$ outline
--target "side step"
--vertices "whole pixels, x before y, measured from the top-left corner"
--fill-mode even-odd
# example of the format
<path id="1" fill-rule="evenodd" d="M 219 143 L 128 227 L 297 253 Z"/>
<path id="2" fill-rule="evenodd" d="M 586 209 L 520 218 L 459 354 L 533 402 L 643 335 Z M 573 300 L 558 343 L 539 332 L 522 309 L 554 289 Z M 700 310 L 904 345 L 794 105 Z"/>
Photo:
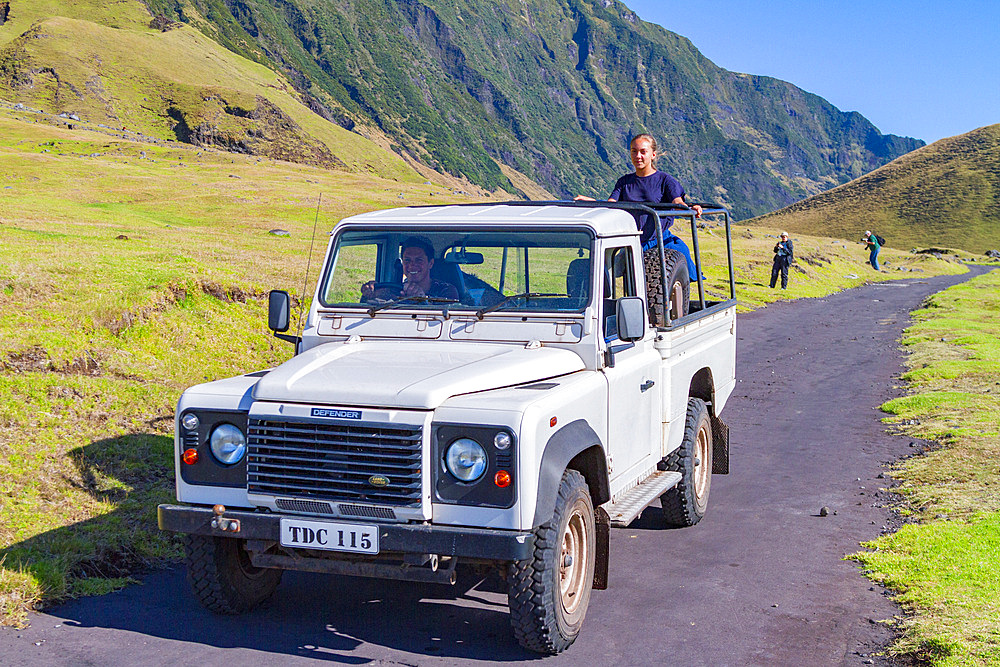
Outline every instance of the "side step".
<path id="1" fill-rule="evenodd" d="M 606 503 L 602 506 L 607 512 L 610 518 L 611 526 L 622 528 L 627 526 L 645 509 L 659 498 L 663 493 L 677 485 L 683 477 L 680 473 L 671 471 L 658 471 L 647 477 L 644 481 L 613 503 Z"/>

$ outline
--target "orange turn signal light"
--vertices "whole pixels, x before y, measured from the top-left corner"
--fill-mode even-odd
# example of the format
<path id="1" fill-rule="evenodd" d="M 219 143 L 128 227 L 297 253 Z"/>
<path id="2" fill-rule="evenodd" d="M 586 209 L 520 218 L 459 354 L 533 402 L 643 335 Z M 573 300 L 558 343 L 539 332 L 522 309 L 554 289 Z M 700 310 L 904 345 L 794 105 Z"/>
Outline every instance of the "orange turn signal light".
<path id="1" fill-rule="evenodd" d="M 495 474 L 495 483 L 497 487 L 504 488 L 510 485 L 511 479 L 509 472 L 501 470 Z"/>
<path id="2" fill-rule="evenodd" d="M 182 454 L 182 461 L 186 464 L 190 465 L 196 463 L 199 458 L 197 450 L 194 448 L 190 448 L 185 450 Z"/>

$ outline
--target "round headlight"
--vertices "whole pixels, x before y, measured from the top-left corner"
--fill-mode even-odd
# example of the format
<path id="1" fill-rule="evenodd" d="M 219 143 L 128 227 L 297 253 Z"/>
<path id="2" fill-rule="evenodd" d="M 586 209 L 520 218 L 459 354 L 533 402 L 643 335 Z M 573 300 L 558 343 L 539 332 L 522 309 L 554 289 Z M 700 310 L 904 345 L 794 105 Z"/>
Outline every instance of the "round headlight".
<path id="1" fill-rule="evenodd" d="M 494 444 L 497 449 L 501 450 L 505 450 L 510 447 L 512 441 L 511 437 L 508 433 L 504 432 L 500 432 L 495 435 L 494 440 Z"/>
<path id="2" fill-rule="evenodd" d="M 484 474 L 487 467 L 487 459 L 486 452 L 480 444 L 468 438 L 460 438 L 450 445 L 445 455 L 445 464 L 449 472 L 461 481 L 468 482 L 476 481 Z"/>
<path id="3" fill-rule="evenodd" d="M 242 459 L 246 451 L 246 438 L 240 429 L 233 425 L 226 423 L 219 426 L 213 430 L 210 439 L 210 449 L 218 461 L 226 465 L 233 465 Z"/>
<path id="4" fill-rule="evenodd" d="M 187 413 L 181 418 L 181 423 L 184 428 L 188 430 L 196 430 L 198 427 L 200 422 L 196 414 L 192 413 Z"/>

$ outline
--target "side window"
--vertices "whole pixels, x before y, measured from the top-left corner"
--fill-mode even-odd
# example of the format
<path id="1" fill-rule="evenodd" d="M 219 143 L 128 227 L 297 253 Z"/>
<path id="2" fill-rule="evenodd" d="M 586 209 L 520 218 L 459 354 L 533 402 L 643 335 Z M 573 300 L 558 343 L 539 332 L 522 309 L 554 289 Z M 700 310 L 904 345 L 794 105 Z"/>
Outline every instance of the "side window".
<path id="1" fill-rule="evenodd" d="M 606 340 L 617 338 L 616 305 L 617 299 L 627 296 L 636 296 L 636 283 L 633 270 L 632 249 L 628 246 L 610 248 L 606 250 L 604 266 L 605 278 L 604 277 L 603 312 L 604 332 Z"/>

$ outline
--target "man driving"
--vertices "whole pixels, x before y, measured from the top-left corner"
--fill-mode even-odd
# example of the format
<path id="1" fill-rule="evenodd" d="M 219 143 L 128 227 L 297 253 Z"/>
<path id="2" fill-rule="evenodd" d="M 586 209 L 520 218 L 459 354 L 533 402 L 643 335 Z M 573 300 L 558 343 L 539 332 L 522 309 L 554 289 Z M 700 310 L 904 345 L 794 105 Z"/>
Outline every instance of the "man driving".
<path id="1" fill-rule="evenodd" d="M 459 300 L 458 289 L 452 284 L 431 278 L 431 270 L 434 264 L 434 247 L 427 239 L 414 236 L 404 240 L 401 245 L 401 260 L 404 279 L 401 290 L 397 287 L 376 287 L 376 281 L 369 281 L 361 286 L 362 301 L 423 296 L 437 298 Z"/>

